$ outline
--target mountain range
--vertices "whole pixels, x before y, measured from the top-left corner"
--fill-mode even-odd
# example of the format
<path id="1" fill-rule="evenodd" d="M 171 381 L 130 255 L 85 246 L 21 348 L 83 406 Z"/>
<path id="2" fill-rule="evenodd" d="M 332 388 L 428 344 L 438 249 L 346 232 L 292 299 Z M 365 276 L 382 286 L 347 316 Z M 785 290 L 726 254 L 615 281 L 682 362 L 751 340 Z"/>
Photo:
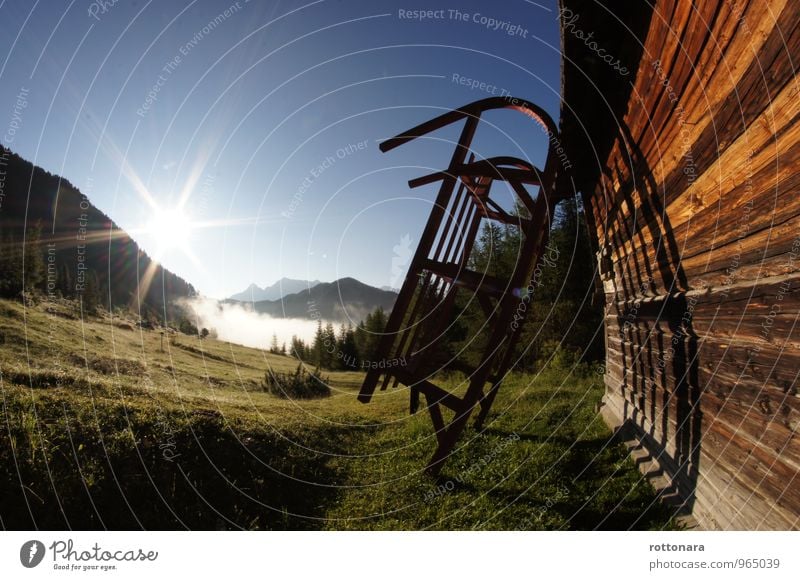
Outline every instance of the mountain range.
<path id="1" fill-rule="evenodd" d="M 273 284 L 262 288 L 254 283 L 243 291 L 229 297 L 229 300 L 233 300 L 241 302 L 249 302 L 270 301 L 279 300 L 286 296 L 312 288 L 321 282 L 318 280 L 310 281 L 293 279 L 284 277 Z"/>
<path id="2" fill-rule="evenodd" d="M 353 278 L 347 277 L 328 283 L 318 283 L 293 294 L 289 294 L 275 300 L 267 300 L 252 302 L 252 307 L 255 311 L 279 318 L 293 318 L 316 319 L 357 324 L 376 308 L 381 307 L 388 313 L 394 304 L 397 296 L 395 292 L 379 289 L 363 283 Z"/>

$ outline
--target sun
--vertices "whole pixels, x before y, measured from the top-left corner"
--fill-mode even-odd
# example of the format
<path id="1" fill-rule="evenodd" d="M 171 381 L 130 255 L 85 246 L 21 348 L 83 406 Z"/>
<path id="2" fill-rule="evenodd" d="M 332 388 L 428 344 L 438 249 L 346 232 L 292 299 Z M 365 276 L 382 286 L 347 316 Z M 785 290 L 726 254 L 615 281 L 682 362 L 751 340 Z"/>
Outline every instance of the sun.
<path id="1" fill-rule="evenodd" d="M 145 229 L 148 235 L 155 243 L 159 254 L 176 248 L 187 249 L 193 225 L 187 215 L 178 209 L 165 209 L 159 208 L 154 210 L 154 214 Z"/>

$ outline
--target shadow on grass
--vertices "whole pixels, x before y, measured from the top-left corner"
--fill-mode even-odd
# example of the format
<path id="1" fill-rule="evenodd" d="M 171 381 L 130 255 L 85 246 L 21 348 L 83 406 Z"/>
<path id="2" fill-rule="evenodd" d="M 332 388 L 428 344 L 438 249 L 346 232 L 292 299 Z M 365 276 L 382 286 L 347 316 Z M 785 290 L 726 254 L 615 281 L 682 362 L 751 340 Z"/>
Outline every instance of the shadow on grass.
<path id="1" fill-rule="evenodd" d="M 96 415 L 88 401 L 79 403 L 67 396 L 37 399 L 35 411 L 20 389 L 5 389 L 2 410 L 3 421 L 0 439 L 0 514 L 3 529 L 119 529 L 320 529 L 329 505 L 335 498 L 335 489 L 324 484 L 336 480 L 336 473 L 327 465 L 327 455 L 313 450 L 338 451 L 346 446 L 343 435 L 331 429 L 319 434 L 310 430 L 289 441 L 270 429 L 254 427 L 234 428 L 216 411 L 184 413 L 146 408 L 128 408 L 98 403 Z"/>
<path id="2" fill-rule="evenodd" d="M 669 522 L 674 514 L 670 507 L 659 502 L 647 479 L 659 473 L 653 472 L 646 477 L 639 473 L 637 463 L 630 458 L 629 452 L 619 437 L 612 435 L 577 440 L 569 436 L 522 433 L 512 433 L 504 429 L 490 428 L 483 431 L 484 435 L 503 441 L 514 435 L 524 445 L 530 448 L 529 460 L 516 471 L 504 477 L 500 474 L 484 476 L 483 483 L 465 481 L 454 471 L 439 478 L 436 485 L 445 485 L 449 480 L 453 491 L 488 496 L 497 506 L 512 506 L 522 514 L 547 514 L 546 524 L 539 527 L 538 520 L 526 516 L 519 519 L 527 524 L 519 529 L 627 530 L 675 527 Z M 547 448 L 546 452 L 537 457 L 537 451 Z"/>

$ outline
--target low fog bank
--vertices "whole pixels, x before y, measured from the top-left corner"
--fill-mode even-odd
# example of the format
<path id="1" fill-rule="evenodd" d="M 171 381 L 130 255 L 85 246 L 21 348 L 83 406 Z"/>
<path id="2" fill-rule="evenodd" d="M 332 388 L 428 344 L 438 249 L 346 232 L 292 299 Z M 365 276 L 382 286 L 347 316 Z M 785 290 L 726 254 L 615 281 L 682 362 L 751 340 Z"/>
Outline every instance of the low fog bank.
<path id="1" fill-rule="evenodd" d="M 293 334 L 307 342 L 312 342 L 317 326 L 316 320 L 300 319 L 274 318 L 266 314 L 255 312 L 239 304 L 223 303 L 211 298 L 201 297 L 183 301 L 183 305 L 194 314 L 193 322 L 199 328 L 215 329 L 219 339 L 255 348 L 268 349 L 271 345 L 273 334 L 277 336 L 279 346 L 285 342 L 288 350 Z"/>

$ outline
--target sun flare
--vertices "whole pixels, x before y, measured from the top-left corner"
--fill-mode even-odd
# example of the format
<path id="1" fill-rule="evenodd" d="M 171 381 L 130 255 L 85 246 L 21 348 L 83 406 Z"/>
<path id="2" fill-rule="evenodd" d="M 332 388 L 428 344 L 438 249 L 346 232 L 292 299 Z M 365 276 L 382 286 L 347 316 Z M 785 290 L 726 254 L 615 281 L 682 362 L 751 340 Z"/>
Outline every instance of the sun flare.
<path id="1" fill-rule="evenodd" d="M 188 217 L 179 209 L 157 209 L 146 227 L 147 233 L 156 244 L 158 252 L 162 253 L 171 249 L 178 248 L 186 248 L 190 238 L 192 228 L 192 224 Z"/>

